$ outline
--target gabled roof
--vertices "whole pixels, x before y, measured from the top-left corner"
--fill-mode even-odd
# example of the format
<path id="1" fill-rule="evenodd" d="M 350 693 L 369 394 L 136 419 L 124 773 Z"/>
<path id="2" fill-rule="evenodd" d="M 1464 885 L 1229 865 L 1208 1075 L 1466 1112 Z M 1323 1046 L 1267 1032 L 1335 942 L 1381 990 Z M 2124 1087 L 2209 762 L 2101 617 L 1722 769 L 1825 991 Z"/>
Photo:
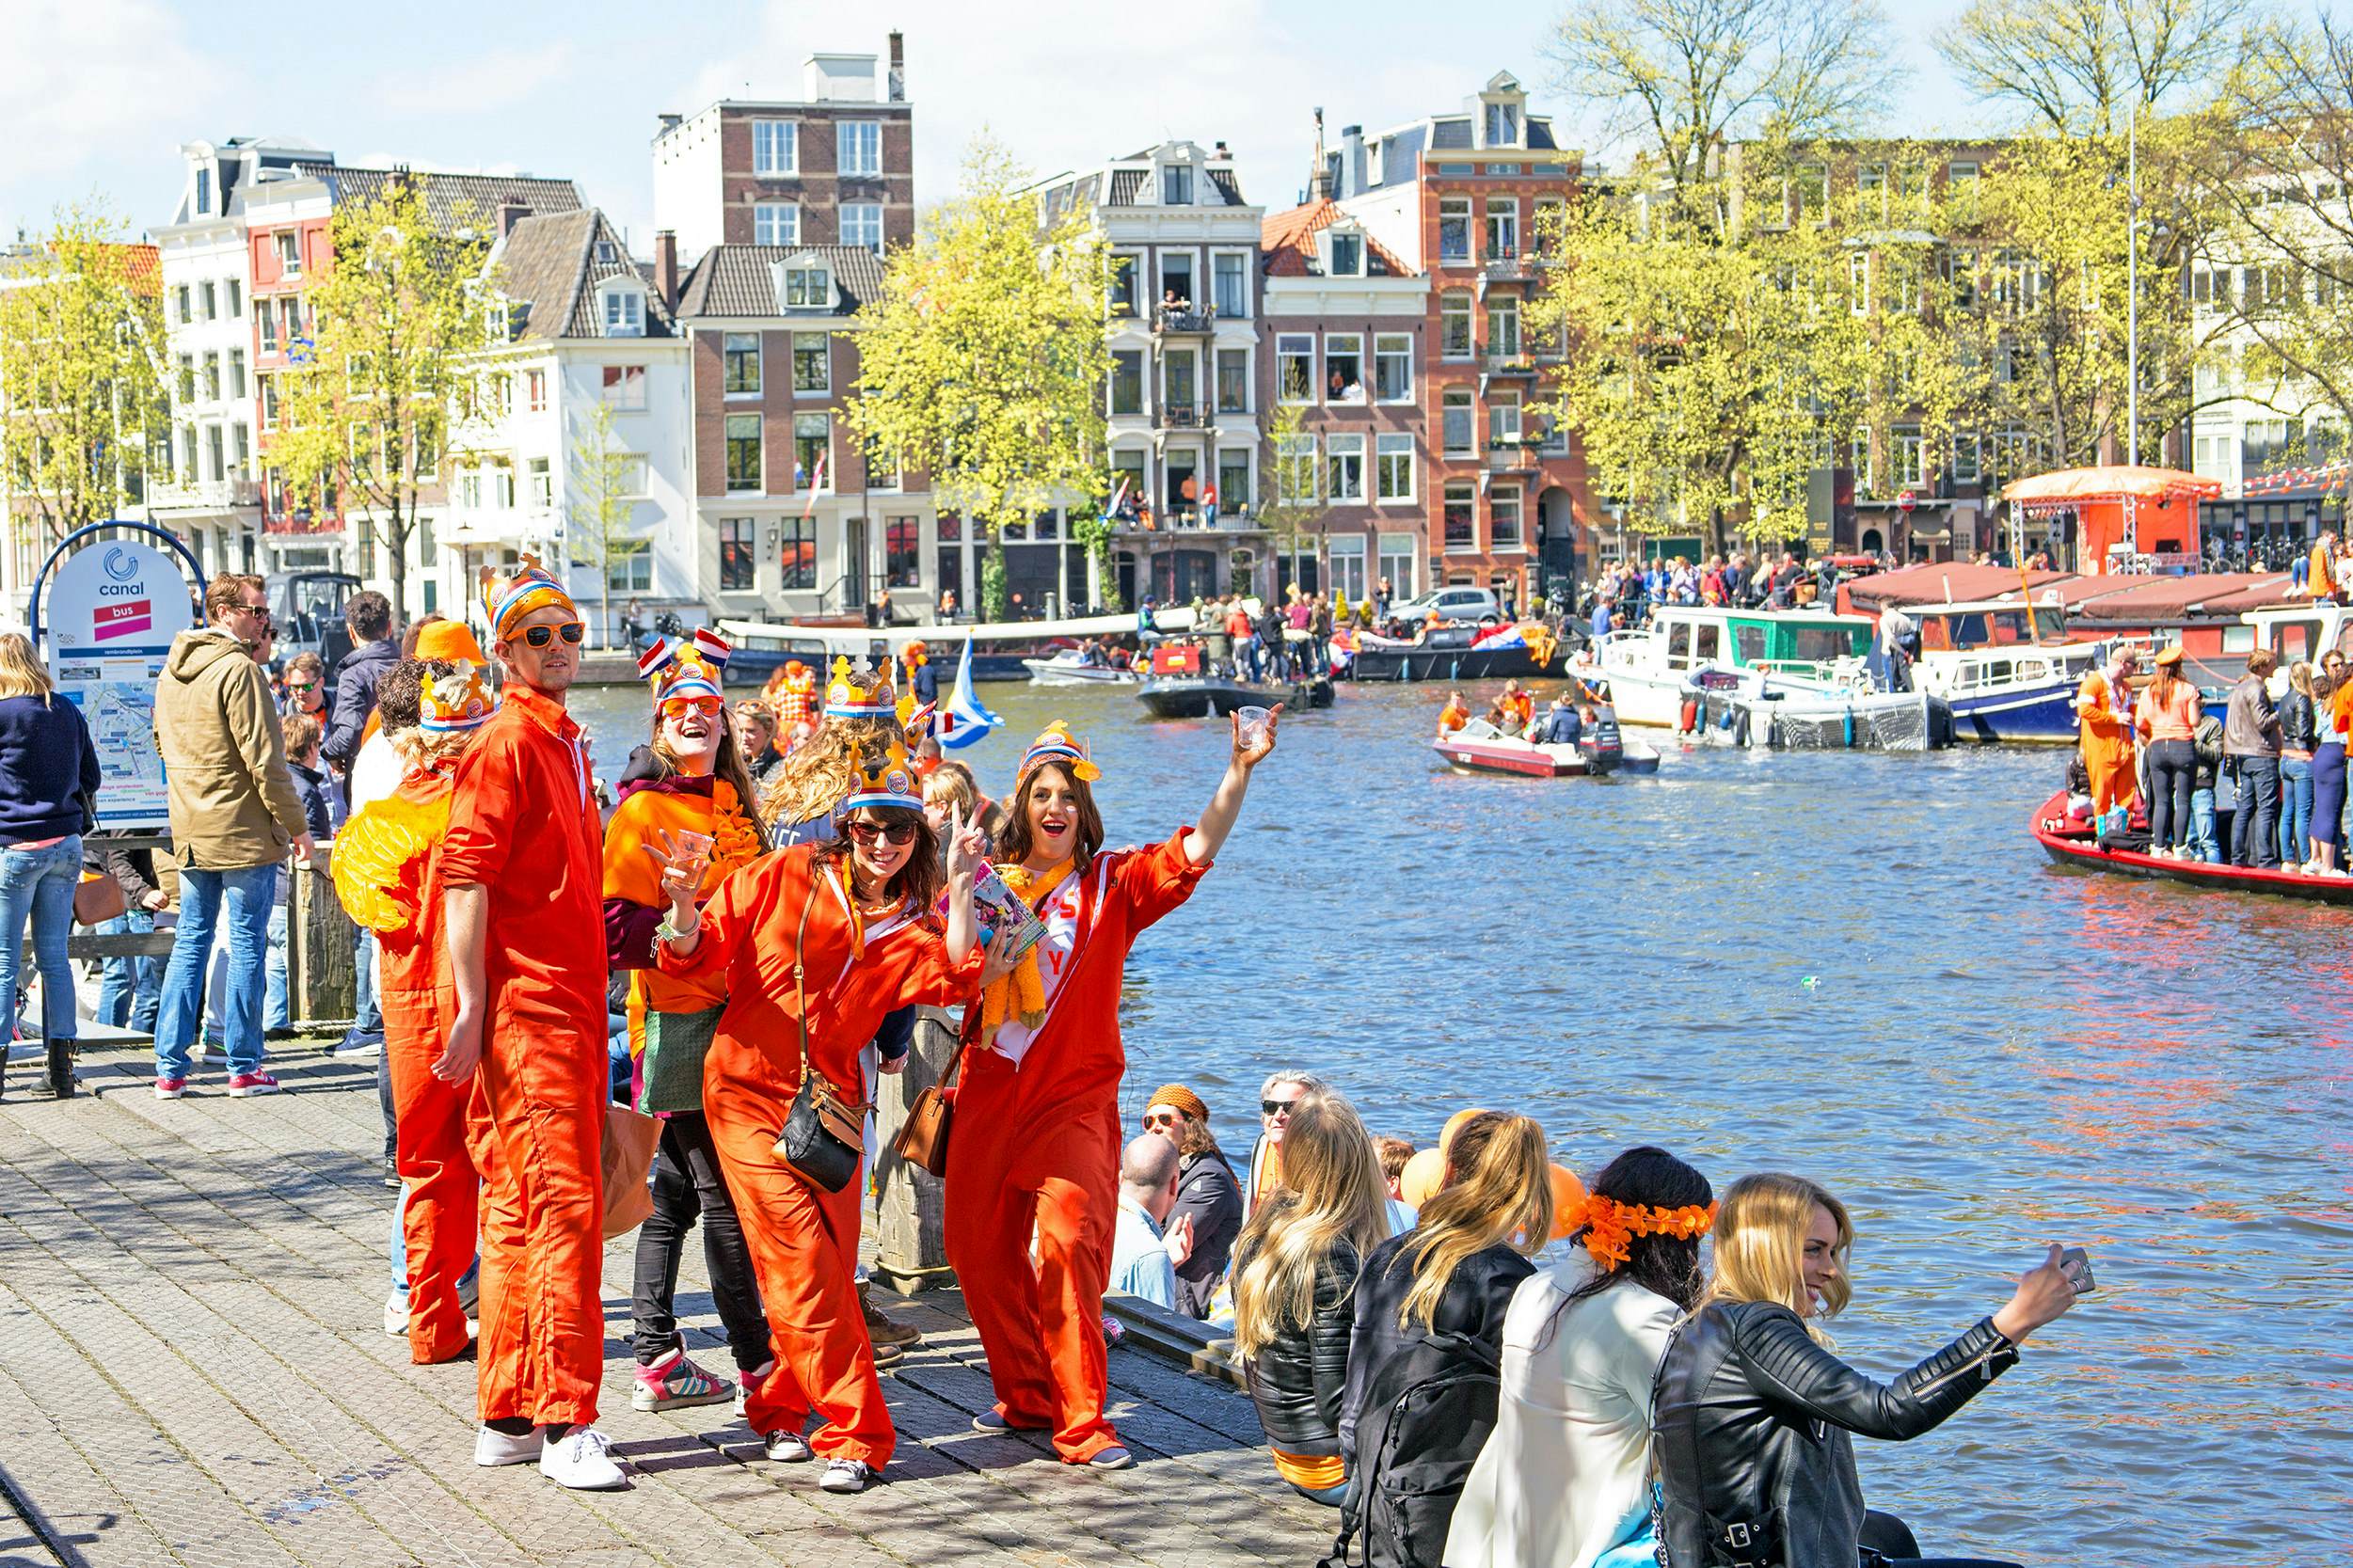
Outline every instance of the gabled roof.
<path id="1" fill-rule="evenodd" d="M 1347 214 L 1329 198 L 1322 198 L 1267 217 L 1262 223 L 1261 249 L 1267 277 L 1323 277 L 1315 235 Z M 1412 277 L 1414 272 L 1366 230 L 1367 269 L 1369 276 Z"/>
<path id="2" fill-rule="evenodd" d="M 421 183 L 427 214 L 436 223 L 450 227 L 466 221 L 486 228 L 496 226 L 502 204 L 517 201 L 533 214 L 578 210 L 586 206 L 578 187 L 572 181 L 518 176 L 495 176 L 379 168 L 360 168 L 326 163 L 296 163 L 296 170 L 326 182 L 336 204 L 374 200 L 397 179 L 405 178 Z"/>
<path id="3" fill-rule="evenodd" d="M 495 251 L 501 291 L 517 306 L 514 319 L 516 338 L 527 341 L 603 337 L 596 287 L 613 277 L 647 282 L 602 211 L 594 208 L 526 217 L 518 221 Z M 644 337 L 664 339 L 676 335 L 675 322 L 649 285 Z"/>
<path id="4" fill-rule="evenodd" d="M 703 317 L 807 317 L 826 313 L 781 309 L 774 289 L 772 263 L 790 258 L 810 257 L 827 262 L 836 286 L 836 302 L 832 316 L 847 316 L 881 296 L 884 274 L 883 261 L 863 246 L 723 245 L 710 248 L 697 263 L 682 287 L 677 317 L 682 320 Z"/>

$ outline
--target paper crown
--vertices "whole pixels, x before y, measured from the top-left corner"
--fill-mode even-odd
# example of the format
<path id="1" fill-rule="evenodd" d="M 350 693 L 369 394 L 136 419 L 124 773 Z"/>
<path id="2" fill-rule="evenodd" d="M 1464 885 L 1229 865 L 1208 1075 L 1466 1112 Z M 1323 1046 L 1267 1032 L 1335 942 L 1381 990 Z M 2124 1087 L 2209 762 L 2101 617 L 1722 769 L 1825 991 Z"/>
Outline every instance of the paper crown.
<path id="1" fill-rule="evenodd" d="M 483 725 L 499 710 L 500 698 L 484 685 L 479 668 L 470 667 L 426 681 L 421 687 L 420 728 L 431 734 L 465 733 Z"/>
<path id="2" fill-rule="evenodd" d="M 508 640 L 516 624 L 535 610 L 552 606 L 578 616 L 577 606 L 555 577 L 547 571 L 533 555 L 523 554 L 513 577 L 501 580 L 491 567 L 483 567 L 484 605 L 495 639 Z"/>
<path id="3" fill-rule="evenodd" d="M 865 670 L 853 671 L 848 657 L 836 657 L 832 666 L 832 679 L 827 686 L 822 712 L 827 717 L 852 718 L 896 718 L 896 697 L 889 677 Z"/>
<path id="4" fill-rule="evenodd" d="M 865 807 L 895 807 L 921 811 L 924 805 L 916 775 L 904 744 L 895 738 L 882 747 L 869 747 L 861 759 L 857 783 L 839 809 L 845 813 Z"/>
<path id="5" fill-rule="evenodd" d="M 640 676 L 653 679 L 655 702 L 696 697 L 722 698 L 721 673 L 732 651 L 730 645 L 707 629 L 698 628 L 690 640 L 660 640 L 638 657 Z"/>
<path id="6" fill-rule="evenodd" d="M 1057 720 L 1039 736 L 1025 753 L 1016 771 L 1016 779 L 1025 779 L 1034 768 L 1048 762 L 1068 763 L 1073 778 L 1089 783 L 1101 779 L 1101 770 L 1091 761 L 1088 748 L 1069 732 L 1066 722 Z"/>

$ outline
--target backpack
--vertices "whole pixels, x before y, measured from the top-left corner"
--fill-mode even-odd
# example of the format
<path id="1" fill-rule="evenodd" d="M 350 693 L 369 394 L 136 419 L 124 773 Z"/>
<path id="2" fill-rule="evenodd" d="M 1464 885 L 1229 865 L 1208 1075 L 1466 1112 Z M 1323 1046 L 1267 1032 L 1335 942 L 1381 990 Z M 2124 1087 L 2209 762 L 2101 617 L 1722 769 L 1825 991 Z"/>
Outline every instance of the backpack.
<path id="1" fill-rule="evenodd" d="M 1333 1552 L 1317 1568 L 1439 1568 L 1456 1503 L 1479 1453 L 1497 1423 L 1500 1402 L 1500 1356 L 1479 1338 L 1442 1333 L 1423 1338 L 1391 1354 L 1372 1377 L 1357 1433 L 1357 1467 Z"/>

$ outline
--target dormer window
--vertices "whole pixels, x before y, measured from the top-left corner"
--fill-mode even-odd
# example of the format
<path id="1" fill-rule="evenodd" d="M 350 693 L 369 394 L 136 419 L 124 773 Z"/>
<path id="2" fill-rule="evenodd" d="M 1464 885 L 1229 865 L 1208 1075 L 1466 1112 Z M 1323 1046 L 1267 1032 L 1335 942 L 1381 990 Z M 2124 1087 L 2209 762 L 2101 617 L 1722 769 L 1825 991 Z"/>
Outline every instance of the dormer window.
<path id="1" fill-rule="evenodd" d="M 1193 169 L 1189 164 L 1170 164 L 1162 167 L 1162 204 L 1169 206 L 1189 206 L 1194 204 L 1194 191 Z"/>
<path id="2" fill-rule="evenodd" d="M 822 261 L 807 257 L 778 262 L 775 293 L 782 309 L 831 309 L 835 302 L 830 268 Z"/>
<path id="3" fill-rule="evenodd" d="M 615 338 L 644 336 L 645 327 L 645 294 L 642 288 L 624 285 L 609 287 L 602 293 L 602 316 L 604 336 Z"/>
<path id="4" fill-rule="evenodd" d="M 1328 234 L 1329 248 L 1328 272 L 1332 277 L 1361 277 L 1364 270 L 1364 241 L 1361 233 L 1333 230 Z"/>
<path id="5" fill-rule="evenodd" d="M 596 263 L 604 265 L 615 264 L 619 260 L 617 247 L 611 240 L 598 240 L 595 245 L 595 259 Z"/>
<path id="6" fill-rule="evenodd" d="M 1520 145 L 1520 112 L 1518 104 L 1511 103 L 1488 103 L 1485 108 L 1485 145 L 1488 147 L 1516 147 Z"/>

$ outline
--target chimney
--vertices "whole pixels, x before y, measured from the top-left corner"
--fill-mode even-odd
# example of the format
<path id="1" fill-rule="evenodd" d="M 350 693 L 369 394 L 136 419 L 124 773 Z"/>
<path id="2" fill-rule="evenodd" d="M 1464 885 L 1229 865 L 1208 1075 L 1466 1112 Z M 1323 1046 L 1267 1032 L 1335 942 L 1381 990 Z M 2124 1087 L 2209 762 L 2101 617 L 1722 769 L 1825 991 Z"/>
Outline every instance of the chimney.
<path id="1" fill-rule="evenodd" d="M 498 232 L 501 238 L 511 234 L 516 226 L 525 217 L 530 215 L 530 207 L 524 202 L 512 197 L 501 201 L 498 211 Z"/>
<path id="2" fill-rule="evenodd" d="M 1320 105 L 1312 110 L 1314 126 L 1314 147 L 1306 198 L 1311 203 L 1328 198 L 1332 196 L 1324 142 L 1324 111 Z"/>
<path id="3" fill-rule="evenodd" d="M 887 101 L 891 103 L 902 103 L 906 101 L 904 64 L 903 33 L 894 28 L 888 35 L 888 51 Z"/>
<path id="4" fill-rule="evenodd" d="M 1336 199 L 1360 192 L 1364 176 L 1364 146 L 1361 124 L 1351 124 L 1341 129 L 1342 148 L 1339 157 L 1339 180 L 1332 194 Z"/>
<path id="5" fill-rule="evenodd" d="M 654 287 L 666 310 L 675 310 L 679 299 L 678 256 L 675 231 L 666 230 L 656 232 L 654 244 Z"/>

